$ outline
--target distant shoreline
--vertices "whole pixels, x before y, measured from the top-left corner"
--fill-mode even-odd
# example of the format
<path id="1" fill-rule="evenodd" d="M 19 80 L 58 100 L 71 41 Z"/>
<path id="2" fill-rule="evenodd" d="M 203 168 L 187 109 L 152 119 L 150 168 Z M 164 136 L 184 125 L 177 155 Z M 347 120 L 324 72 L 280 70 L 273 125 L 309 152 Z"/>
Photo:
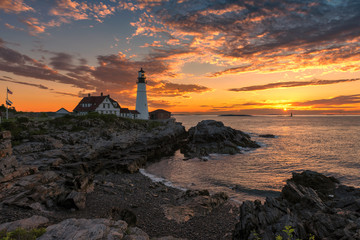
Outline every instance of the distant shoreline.
<path id="1" fill-rule="evenodd" d="M 252 117 L 252 115 L 240 114 L 224 114 L 220 115 L 217 116 L 220 116 L 225 117 L 223 116 L 227 117 L 229 116 L 232 117 L 250 117 L 248 116 Z"/>

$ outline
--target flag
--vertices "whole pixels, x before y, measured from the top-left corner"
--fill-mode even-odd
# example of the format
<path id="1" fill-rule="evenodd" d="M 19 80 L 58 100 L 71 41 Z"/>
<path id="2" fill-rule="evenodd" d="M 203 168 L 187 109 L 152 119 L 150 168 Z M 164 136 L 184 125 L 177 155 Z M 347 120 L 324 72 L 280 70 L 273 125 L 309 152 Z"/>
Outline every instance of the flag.
<path id="1" fill-rule="evenodd" d="M 7 105 L 11 106 L 12 104 L 12 102 L 8 99 L 7 98 L 6 103 Z"/>
<path id="2" fill-rule="evenodd" d="M 12 94 L 14 93 L 9 89 L 7 87 L 7 93 Z"/>

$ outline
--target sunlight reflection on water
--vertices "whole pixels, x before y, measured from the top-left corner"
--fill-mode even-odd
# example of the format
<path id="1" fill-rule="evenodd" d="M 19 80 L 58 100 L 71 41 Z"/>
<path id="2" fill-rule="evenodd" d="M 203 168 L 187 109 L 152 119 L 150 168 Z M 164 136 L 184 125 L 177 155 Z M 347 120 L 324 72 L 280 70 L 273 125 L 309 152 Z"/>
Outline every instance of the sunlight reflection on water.
<path id="1" fill-rule="evenodd" d="M 203 189 L 208 189 L 212 192 L 225 191 L 233 198 L 238 201 L 258 199 L 263 199 L 267 196 L 274 196 L 284 186 L 286 179 L 290 178 L 293 171 L 299 172 L 308 169 L 337 177 L 345 184 L 360 187 L 359 177 L 360 173 L 360 116 L 297 116 L 292 118 L 283 116 L 224 117 L 212 115 L 193 115 L 189 116 L 183 115 L 174 117 L 188 129 L 204 119 L 212 119 L 224 122 L 225 125 L 250 133 L 254 141 L 261 142 L 262 148 L 242 154 L 232 155 L 212 155 L 207 163 L 194 158 L 185 162 L 182 155 L 179 151 L 173 156 L 162 160 L 147 167 L 146 171 L 150 173 L 164 178 L 170 181 L 175 185 L 186 188 Z M 258 134 L 274 134 L 278 138 L 260 138 Z"/>

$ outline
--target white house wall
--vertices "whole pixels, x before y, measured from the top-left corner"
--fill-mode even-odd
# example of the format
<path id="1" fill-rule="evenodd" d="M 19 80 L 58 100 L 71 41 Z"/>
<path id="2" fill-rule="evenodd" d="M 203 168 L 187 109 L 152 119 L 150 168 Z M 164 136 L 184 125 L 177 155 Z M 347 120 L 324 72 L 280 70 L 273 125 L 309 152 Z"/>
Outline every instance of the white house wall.
<path id="1" fill-rule="evenodd" d="M 94 110 L 100 114 L 115 114 L 116 116 L 120 116 L 120 108 L 115 108 L 112 103 L 109 99 L 110 98 L 105 98 L 104 101 Z"/>

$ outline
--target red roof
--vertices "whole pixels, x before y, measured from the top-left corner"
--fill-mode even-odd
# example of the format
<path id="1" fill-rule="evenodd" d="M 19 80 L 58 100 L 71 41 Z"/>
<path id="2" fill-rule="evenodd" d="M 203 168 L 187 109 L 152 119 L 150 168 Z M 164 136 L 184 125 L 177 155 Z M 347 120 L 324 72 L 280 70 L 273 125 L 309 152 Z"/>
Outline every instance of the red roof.
<path id="1" fill-rule="evenodd" d="M 130 110 L 127 108 L 121 108 L 120 111 L 120 113 L 130 113 Z"/>
<path id="2" fill-rule="evenodd" d="M 165 112 L 170 114 L 172 113 L 163 109 L 158 109 L 156 110 L 155 110 L 149 113 Z"/>
<path id="3" fill-rule="evenodd" d="M 98 106 L 106 99 L 104 98 L 109 98 L 109 99 L 115 108 L 120 108 L 120 105 L 114 100 L 107 95 L 108 96 L 90 96 L 84 97 L 74 109 L 73 111 L 76 112 L 86 112 L 95 111 Z M 85 106 L 82 104 L 86 104 L 90 106 Z M 114 106 L 114 103 L 116 103 L 116 106 Z"/>
<path id="4" fill-rule="evenodd" d="M 133 114 L 141 114 L 136 110 L 131 110 L 129 111 Z"/>

